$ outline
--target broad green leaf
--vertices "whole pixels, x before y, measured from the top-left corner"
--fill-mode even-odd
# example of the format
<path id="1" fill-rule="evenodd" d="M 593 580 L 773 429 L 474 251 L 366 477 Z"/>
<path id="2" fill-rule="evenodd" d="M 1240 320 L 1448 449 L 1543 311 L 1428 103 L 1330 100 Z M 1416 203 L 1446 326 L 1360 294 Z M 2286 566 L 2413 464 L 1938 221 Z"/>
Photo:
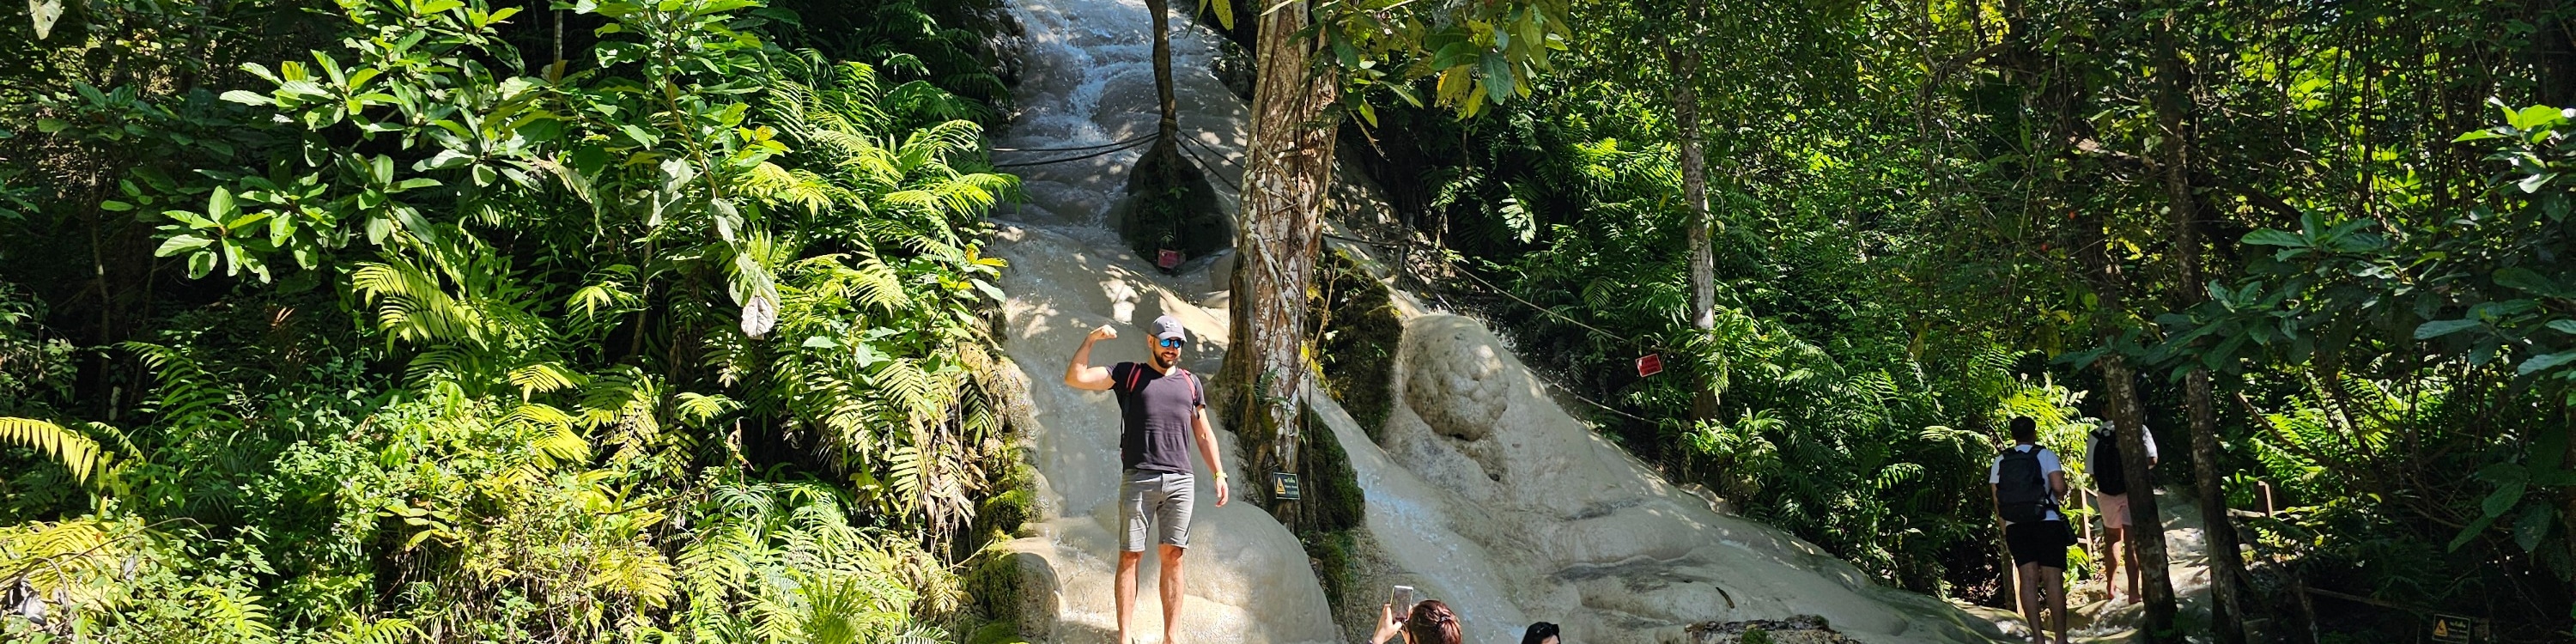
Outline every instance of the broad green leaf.
<path id="1" fill-rule="evenodd" d="M 215 221 L 222 221 L 230 218 L 237 212 L 232 195 L 226 188 L 218 187 L 213 190 L 209 197 L 206 218 Z"/>
<path id="2" fill-rule="evenodd" d="M 2511 267 L 2496 271 L 2493 276 L 2494 281 L 2500 285 L 2538 295 L 2564 298 L 2569 296 L 2563 288 L 2548 277 L 2530 269 L 2522 267 Z"/>
<path id="3" fill-rule="evenodd" d="M 443 149 L 430 158 L 415 164 L 414 171 L 420 171 L 446 169 L 462 166 L 472 161 L 472 157 L 464 152 L 452 149 Z"/>
<path id="4" fill-rule="evenodd" d="M 208 251 L 202 251 L 189 255 L 187 260 L 190 279 L 201 279 L 210 274 L 215 267 L 216 257 L 215 253 Z"/>
<path id="5" fill-rule="evenodd" d="M 2515 523 L 2514 530 L 2515 543 L 2527 553 L 2535 551 L 2555 523 L 2555 509 L 2546 504 L 2532 504 Z"/>
<path id="6" fill-rule="evenodd" d="M 2536 105 L 2508 113 L 2508 123 L 2516 129 L 2530 130 L 2566 121 L 2559 109 L 2547 106 Z"/>
<path id="7" fill-rule="evenodd" d="M 2414 331 L 2413 337 L 2418 340 L 2425 340 L 2441 337 L 2479 326 L 2484 323 L 2479 320 L 2473 319 L 2463 319 L 2459 320 L 2441 320 L 2425 322 Z"/>
<path id="8" fill-rule="evenodd" d="M 852 349 L 853 357 L 857 362 L 860 368 L 867 368 L 892 359 L 891 357 L 876 347 L 873 343 L 863 342 L 849 343 Z"/>
<path id="9" fill-rule="evenodd" d="M 2530 175 L 2515 183 L 2516 187 L 2527 193 L 2537 193 L 2558 175 L 2553 172 L 2542 172 Z"/>
<path id="10" fill-rule="evenodd" d="M 1212 9 L 1216 16 L 1221 27 L 1231 31 L 1234 27 L 1234 15 L 1230 0 L 1201 0 L 1201 7 L 1203 11 Z"/>
<path id="11" fill-rule="evenodd" d="M 2310 245 L 2306 239 L 2297 234 L 2273 229 L 2262 229 L 2250 233 L 2243 238 L 2243 243 L 2254 245 L 2276 246 L 2298 248 L 2306 247 Z"/>
<path id="12" fill-rule="evenodd" d="M 2511 481 L 2500 485 L 2497 490 L 2481 501 L 2481 506 L 2484 516 L 2492 517 L 2502 516 L 2518 503 L 2527 487 L 2527 483 L 2520 481 Z"/>
<path id="13" fill-rule="evenodd" d="M 2447 546 L 2448 551 L 2456 551 L 2482 533 L 2493 524 L 2497 517 L 2492 514 L 2478 517 L 2465 526 L 2452 540 Z"/>
<path id="14" fill-rule="evenodd" d="M 194 235 L 182 235 L 172 237 L 155 251 L 154 257 L 167 257 L 204 248 L 212 243 L 212 240 Z"/>
<path id="15" fill-rule="evenodd" d="M 2517 375 L 2527 375 L 2554 368 L 2572 361 L 2576 361 L 2576 350 L 2540 355 L 2524 360 L 2517 369 Z"/>
<path id="16" fill-rule="evenodd" d="M 1499 53 L 1488 53 L 1483 57 L 1480 78 L 1486 89 L 1486 96 L 1493 104 L 1500 105 L 1506 102 L 1513 93 L 1516 83 L 1508 58 Z"/>
<path id="17" fill-rule="evenodd" d="M 2484 129 L 2462 134 L 2454 139 L 2452 143 L 2466 142 L 2502 138 L 2507 138 L 2506 134 L 2499 133 L 2491 129 Z"/>

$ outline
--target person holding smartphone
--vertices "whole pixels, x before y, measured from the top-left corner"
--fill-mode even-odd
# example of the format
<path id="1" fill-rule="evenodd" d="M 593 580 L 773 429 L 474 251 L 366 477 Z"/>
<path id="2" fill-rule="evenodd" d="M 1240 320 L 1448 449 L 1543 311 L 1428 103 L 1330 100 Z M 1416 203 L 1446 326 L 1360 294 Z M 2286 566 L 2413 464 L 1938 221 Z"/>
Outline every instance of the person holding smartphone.
<path id="1" fill-rule="evenodd" d="M 1120 488 L 1120 514 L 1125 530 L 1114 582 L 1117 608 L 1118 642 L 1127 644 L 1136 589 L 1136 571 L 1149 541 L 1159 543 L 1160 578 L 1158 584 L 1163 610 L 1163 642 L 1171 642 L 1184 600 L 1182 557 L 1188 547 L 1188 529 L 1193 509 L 1195 479 L 1188 456 L 1194 446 L 1213 474 L 1216 506 L 1224 507 L 1230 494 L 1212 430 L 1206 415 L 1204 386 L 1196 376 L 1177 364 L 1188 337 L 1179 320 L 1167 315 L 1153 320 L 1154 333 L 1148 338 L 1150 363 L 1123 362 L 1107 367 L 1090 366 L 1089 353 L 1096 342 L 1118 337 L 1115 329 L 1104 324 L 1091 332 L 1071 359 L 1062 381 L 1075 389 L 1114 392 L 1122 418 L 1121 449 L 1123 469 Z"/>
<path id="2" fill-rule="evenodd" d="M 1412 605 L 1404 618 L 1397 618 L 1393 602 L 1381 606 L 1381 618 L 1367 644 L 1462 644 L 1463 634 L 1454 614 L 1446 604 L 1437 600 L 1424 600 Z"/>

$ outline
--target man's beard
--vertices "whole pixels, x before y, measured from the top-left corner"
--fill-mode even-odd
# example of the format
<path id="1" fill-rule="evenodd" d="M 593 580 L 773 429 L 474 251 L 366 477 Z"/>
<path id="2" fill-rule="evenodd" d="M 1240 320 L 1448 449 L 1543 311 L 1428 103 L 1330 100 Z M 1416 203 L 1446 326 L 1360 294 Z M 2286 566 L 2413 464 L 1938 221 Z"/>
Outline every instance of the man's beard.
<path id="1" fill-rule="evenodd" d="M 1167 358 L 1162 354 L 1158 352 L 1152 355 L 1153 361 L 1159 369 L 1167 370 L 1173 367 L 1176 361 L 1176 355 L 1172 358 Z"/>

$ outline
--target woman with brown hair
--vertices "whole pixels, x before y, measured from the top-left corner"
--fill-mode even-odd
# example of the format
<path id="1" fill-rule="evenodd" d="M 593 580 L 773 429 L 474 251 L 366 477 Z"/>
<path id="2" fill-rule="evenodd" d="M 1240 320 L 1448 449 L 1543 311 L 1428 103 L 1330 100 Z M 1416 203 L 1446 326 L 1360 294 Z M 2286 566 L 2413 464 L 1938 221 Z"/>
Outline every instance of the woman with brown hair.
<path id="1" fill-rule="evenodd" d="M 1411 607 L 1406 618 L 1400 620 L 1395 617 L 1392 606 L 1382 604 L 1381 619 L 1370 639 L 1369 644 L 1462 644 L 1462 634 L 1454 614 L 1446 604 L 1437 600 L 1424 600 Z M 1399 634 L 1403 637 L 1401 643 L 1396 639 Z"/>

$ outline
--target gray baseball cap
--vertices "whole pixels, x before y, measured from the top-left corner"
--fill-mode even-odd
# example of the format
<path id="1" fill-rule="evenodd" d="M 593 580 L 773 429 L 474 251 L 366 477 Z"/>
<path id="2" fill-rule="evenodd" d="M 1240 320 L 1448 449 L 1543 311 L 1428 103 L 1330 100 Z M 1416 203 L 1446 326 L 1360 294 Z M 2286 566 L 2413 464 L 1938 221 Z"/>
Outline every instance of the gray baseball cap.
<path id="1" fill-rule="evenodd" d="M 1180 339 L 1186 342 L 1187 336 L 1182 324 L 1177 318 L 1169 315 L 1157 317 L 1153 322 L 1156 339 Z"/>

